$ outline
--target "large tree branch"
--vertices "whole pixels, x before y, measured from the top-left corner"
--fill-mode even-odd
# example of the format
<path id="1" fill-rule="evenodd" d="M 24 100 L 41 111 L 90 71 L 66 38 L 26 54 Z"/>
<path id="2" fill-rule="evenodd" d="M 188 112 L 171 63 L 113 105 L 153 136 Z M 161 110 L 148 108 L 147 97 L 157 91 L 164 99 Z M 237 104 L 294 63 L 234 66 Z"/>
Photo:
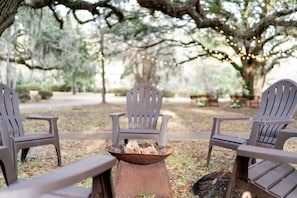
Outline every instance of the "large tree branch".
<path id="1" fill-rule="evenodd" d="M 33 0 L 28 3 L 24 2 L 24 0 L 1 0 L 0 3 L 0 37 L 6 28 L 7 29 L 10 25 L 14 23 L 14 19 L 18 9 L 21 4 L 30 7 L 34 9 L 39 9 L 45 7 L 49 7 L 53 13 L 55 17 L 60 24 L 61 28 L 63 25 L 63 20 L 59 17 L 55 11 L 55 6 L 62 5 L 74 11 L 77 10 L 84 10 L 89 11 L 92 15 L 96 16 L 101 14 L 98 8 L 104 8 L 109 10 L 104 18 L 112 17 L 110 16 L 116 16 L 119 22 L 124 21 L 124 15 L 121 10 L 111 4 L 110 0 L 104 0 L 93 3 L 86 0 L 77 1 L 75 0 Z"/>
<path id="2" fill-rule="evenodd" d="M 23 0 L 1 0 L 0 3 L 0 37 L 4 30 L 6 29 L 12 24 L 13 24 L 15 19 L 15 15 L 20 4 Z"/>
<path id="3" fill-rule="evenodd" d="M 182 18 L 183 16 L 188 15 L 195 21 L 197 28 L 201 29 L 202 28 L 211 28 L 218 32 L 224 33 L 224 35 L 235 37 L 241 37 L 245 36 L 244 34 L 239 31 L 234 29 L 218 18 L 207 18 L 202 8 L 199 0 L 189 0 L 182 4 L 176 4 L 169 0 L 165 0 L 161 1 L 157 0 L 137 0 L 140 5 L 141 6 L 147 8 L 151 10 L 157 10 L 162 12 L 172 17 L 178 18 Z"/>
<path id="4" fill-rule="evenodd" d="M 179 5 L 171 2 L 170 0 L 161 0 L 163 1 L 155 0 L 137 0 L 140 5 L 141 6 L 149 9 L 152 11 L 157 10 L 162 12 L 172 17 L 178 18 L 182 18 L 184 15 L 188 13 L 186 5 L 182 6 Z"/>
<path id="5" fill-rule="evenodd" d="M 48 66 L 36 65 L 32 65 L 27 62 L 29 60 L 31 60 L 31 56 L 27 56 L 14 58 L 8 58 L 0 55 L 0 61 L 8 61 L 16 64 L 20 64 L 25 66 L 30 69 L 35 69 L 46 70 L 50 70 L 61 69 L 60 67 L 56 66 Z"/>
<path id="6" fill-rule="evenodd" d="M 291 9 L 287 9 L 275 12 L 267 16 L 262 18 L 258 24 L 252 29 L 248 32 L 247 31 L 247 35 L 252 35 L 252 36 L 256 35 L 260 35 L 265 31 L 266 31 L 269 26 L 274 25 L 272 26 L 278 25 L 276 26 L 291 27 L 296 27 L 297 25 L 297 21 L 291 20 L 290 21 L 283 19 L 281 19 L 279 18 L 287 16 L 297 11 L 297 8 L 293 8 Z"/>
<path id="7" fill-rule="evenodd" d="M 172 1 L 168 0 L 158 1 L 160 0 L 137 0 L 140 6 L 147 8 L 151 10 L 157 10 L 162 12 L 172 17 L 181 18 L 188 15 L 195 21 L 197 28 L 211 28 L 227 36 L 237 37 L 247 40 L 259 35 L 266 31 L 268 27 L 272 25 L 291 26 L 296 26 L 297 21 L 292 20 L 288 21 L 284 20 L 280 20 L 280 18 L 287 16 L 297 11 L 297 8 L 287 9 L 277 11 L 262 18 L 253 28 L 249 28 L 242 30 L 234 29 L 224 21 L 216 17 L 209 18 L 202 12 L 203 8 L 202 8 L 199 0 L 189 0 L 184 3 L 177 4 Z"/>
<path id="8" fill-rule="evenodd" d="M 105 17 L 110 17 L 113 15 L 115 15 L 120 23 L 122 21 L 124 20 L 124 16 L 121 10 L 114 6 L 110 3 L 110 0 L 104 0 L 93 3 L 92 3 L 88 1 L 62 0 L 54 0 L 56 1 L 48 0 L 35 0 L 30 3 L 24 5 L 35 9 L 39 9 L 45 7 L 50 7 L 54 14 L 56 19 L 58 19 L 59 23 L 61 24 L 61 20 L 59 19 L 55 13 L 54 7 L 60 5 L 62 5 L 70 9 L 75 13 L 75 11 L 80 10 L 85 10 L 90 12 L 93 16 L 97 16 L 101 15 L 101 14 L 98 8 L 105 8 L 109 10 L 106 15 Z M 76 20 L 80 23 L 84 23 L 94 19 L 92 19 L 88 20 L 84 22 L 82 21 L 75 15 Z M 109 22 L 108 25 L 110 25 Z"/>

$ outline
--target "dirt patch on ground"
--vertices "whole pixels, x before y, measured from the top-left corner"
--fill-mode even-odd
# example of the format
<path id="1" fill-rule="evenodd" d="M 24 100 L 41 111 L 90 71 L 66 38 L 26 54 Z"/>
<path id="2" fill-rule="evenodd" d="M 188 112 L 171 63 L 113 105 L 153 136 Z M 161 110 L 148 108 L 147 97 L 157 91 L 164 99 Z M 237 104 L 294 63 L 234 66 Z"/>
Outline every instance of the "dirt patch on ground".
<path id="1" fill-rule="evenodd" d="M 213 117 L 230 116 L 255 116 L 258 110 L 254 108 L 246 108 L 236 109 L 228 108 L 227 104 L 223 103 L 218 107 L 196 107 L 190 104 L 178 105 L 174 105 L 170 104 L 164 105 L 162 110 L 166 113 L 172 114 L 172 119 L 169 123 L 169 131 L 172 132 L 178 131 L 176 132 L 210 132 L 212 127 Z M 246 122 L 242 123 L 238 122 L 235 122 L 230 125 L 230 122 L 227 122 L 222 125 L 223 129 L 227 132 L 233 131 L 240 132 L 245 132 L 250 126 L 250 122 Z"/>

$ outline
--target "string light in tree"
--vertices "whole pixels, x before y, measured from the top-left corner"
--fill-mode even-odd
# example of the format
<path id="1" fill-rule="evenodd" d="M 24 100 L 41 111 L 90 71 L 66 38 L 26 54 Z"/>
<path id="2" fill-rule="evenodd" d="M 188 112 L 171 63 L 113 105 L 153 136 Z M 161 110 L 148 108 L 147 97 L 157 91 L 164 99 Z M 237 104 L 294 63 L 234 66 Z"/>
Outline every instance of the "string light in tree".
<path id="1" fill-rule="evenodd" d="M 263 55 L 250 53 L 246 54 L 242 49 L 243 48 L 238 48 L 239 52 L 238 56 L 243 60 L 258 59 L 267 61 L 272 56 L 286 56 L 296 51 L 297 51 L 297 48 L 285 50 L 280 50 L 279 52 L 275 53 L 268 52 L 267 54 Z M 231 36 L 230 35 L 227 39 L 225 35 L 222 35 L 225 39 L 228 44 L 235 47 L 237 46 L 237 43 L 233 41 L 233 37 Z M 262 42 L 261 39 L 260 39 L 253 35 L 252 40 L 259 44 L 263 43 Z M 219 29 L 220 28 L 216 26 L 215 28 L 219 33 L 224 34 L 224 31 Z M 213 51 L 206 48 L 202 48 L 206 51 L 210 53 L 214 52 Z M 233 29 L 236 29 L 234 26 Z M 227 60 L 226 58 L 225 61 Z M 232 30 L 232 27 L 231 28 Z"/>
<path id="2" fill-rule="evenodd" d="M 147 56 L 143 54 L 139 53 L 141 54 L 137 54 L 137 56 L 144 60 L 146 59 L 147 60 L 151 60 L 153 62 L 158 63 L 156 64 L 167 65 L 178 66 L 178 67 L 181 65 L 173 62 L 163 61 L 159 60 L 154 57 Z"/>

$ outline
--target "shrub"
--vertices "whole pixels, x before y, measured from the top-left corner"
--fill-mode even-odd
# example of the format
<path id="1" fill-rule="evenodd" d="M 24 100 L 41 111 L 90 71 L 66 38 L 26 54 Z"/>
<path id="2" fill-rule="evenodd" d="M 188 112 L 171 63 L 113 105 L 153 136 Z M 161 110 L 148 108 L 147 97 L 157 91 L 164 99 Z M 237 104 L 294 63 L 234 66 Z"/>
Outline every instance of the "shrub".
<path id="1" fill-rule="evenodd" d="M 52 86 L 52 91 L 69 92 L 71 91 L 71 86 L 67 85 L 68 84 L 64 84 L 62 85 L 56 85 Z"/>
<path id="2" fill-rule="evenodd" d="M 164 89 L 163 91 L 162 89 L 163 97 L 174 97 L 175 96 L 175 92 L 173 91 Z"/>
<path id="3" fill-rule="evenodd" d="M 41 99 L 45 99 L 46 100 L 52 97 L 53 95 L 52 91 L 46 90 L 41 90 L 39 91 L 38 92 L 39 96 L 40 94 Z"/>
<path id="4" fill-rule="evenodd" d="M 17 86 L 16 89 L 16 91 L 18 94 L 20 102 L 21 102 L 23 103 L 28 101 L 32 98 L 30 98 L 30 93 L 29 89 L 23 86 Z"/>
<path id="5" fill-rule="evenodd" d="M 242 108 L 243 106 L 242 102 L 238 99 L 234 100 L 232 100 L 228 106 L 230 108 Z"/>
<path id="6" fill-rule="evenodd" d="M 110 91 L 110 92 L 115 94 L 115 96 L 125 96 L 127 91 L 130 89 L 126 88 L 116 88 L 111 90 Z"/>
<path id="7" fill-rule="evenodd" d="M 200 99 L 202 100 L 198 100 L 196 106 L 199 107 L 207 107 L 208 105 L 208 100 L 206 99 Z"/>
<path id="8" fill-rule="evenodd" d="M 26 86 L 26 88 L 27 86 L 29 90 L 36 90 L 37 91 L 41 89 L 41 83 L 37 82 L 29 82 L 31 83 L 27 83 Z"/>

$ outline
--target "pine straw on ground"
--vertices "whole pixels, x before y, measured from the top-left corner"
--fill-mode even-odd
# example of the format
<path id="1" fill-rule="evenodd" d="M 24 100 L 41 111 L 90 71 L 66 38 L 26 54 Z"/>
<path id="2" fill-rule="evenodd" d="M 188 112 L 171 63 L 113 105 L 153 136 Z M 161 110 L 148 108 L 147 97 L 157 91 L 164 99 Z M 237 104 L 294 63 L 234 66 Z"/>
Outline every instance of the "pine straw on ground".
<path id="1" fill-rule="evenodd" d="M 194 197 L 191 191 L 192 185 L 203 176 L 212 172 L 219 171 L 231 171 L 236 152 L 226 149 L 215 147 L 212 157 L 211 163 L 209 167 L 205 167 L 208 143 L 208 140 L 194 140 L 192 141 L 168 141 L 168 145 L 174 148 L 174 153 L 166 159 L 166 164 L 169 172 L 172 188 L 174 192 L 174 197 L 185 197 L 189 198 Z M 77 133 L 90 131 L 95 132 L 111 132 L 111 121 L 109 114 L 113 112 L 121 112 L 125 111 L 125 104 L 99 104 L 93 105 L 70 107 L 41 109 L 22 112 L 25 115 L 30 114 L 55 115 L 59 117 L 58 125 L 60 133 L 67 132 Z M 195 133 L 204 132 L 210 132 L 212 125 L 212 118 L 216 116 L 255 116 L 257 112 L 257 108 L 252 108 L 230 109 L 224 104 L 219 107 L 197 107 L 188 103 L 168 103 L 165 101 L 161 112 L 173 115 L 168 127 L 168 133 L 181 132 L 191 132 Z M 94 139 L 60 139 L 63 164 L 66 165 L 95 154 L 101 153 L 108 154 L 106 147 L 110 144 L 110 140 Z M 19 163 L 18 167 L 19 171 L 19 178 L 30 178 L 37 175 L 43 174 L 57 168 L 55 152 L 52 146 L 35 147 L 30 153 L 28 160 L 24 163 Z M 224 131 L 248 132 L 251 124 L 247 122 L 240 122 L 232 123 L 228 122 L 222 126 Z M 47 127 L 36 122 L 25 123 L 25 131 L 39 131 Z M 296 151 L 295 142 L 290 142 L 286 144 L 286 149 Z M 80 185 L 90 185 L 87 180 Z M 290 127 L 297 127 L 296 122 Z"/>
<path id="2" fill-rule="evenodd" d="M 165 160 L 167 168 L 169 173 L 171 185 L 174 192 L 174 197 L 179 198 L 188 198 L 195 197 L 191 191 L 192 186 L 203 176 L 213 172 L 220 171 L 227 172 L 232 170 L 233 163 L 235 156 L 235 152 L 221 148 L 216 148 L 213 153 L 212 161 L 209 167 L 205 166 L 208 142 L 204 140 L 197 141 L 169 141 L 167 144 L 174 148 L 174 153 Z M 19 178 L 28 178 L 48 172 L 57 168 L 57 164 L 55 152 L 53 146 L 45 146 L 33 148 L 26 162 L 19 163 Z M 61 144 L 63 165 L 66 165 L 95 154 L 108 154 L 106 147 L 110 144 L 110 140 L 94 139 L 96 140 L 61 140 Z M 295 141 L 291 141 L 286 144 L 285 150 L 297 151 Z M 91 182 L 87 180 L 80 183 L 79 185 L 89 186 Z"/>

